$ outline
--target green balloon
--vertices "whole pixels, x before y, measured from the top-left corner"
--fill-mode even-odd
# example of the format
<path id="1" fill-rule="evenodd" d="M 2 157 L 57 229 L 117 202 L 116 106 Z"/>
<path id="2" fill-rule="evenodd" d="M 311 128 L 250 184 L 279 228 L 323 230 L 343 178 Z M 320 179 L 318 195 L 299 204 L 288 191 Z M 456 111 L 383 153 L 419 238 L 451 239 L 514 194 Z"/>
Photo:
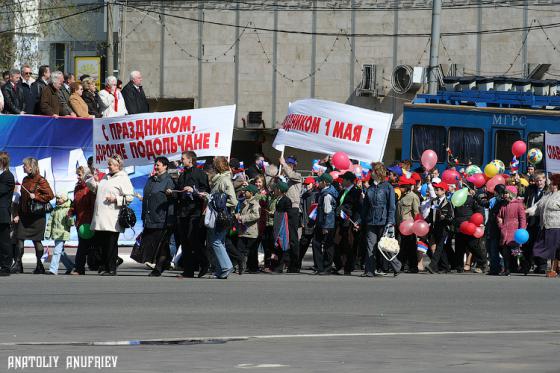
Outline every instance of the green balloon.
<path id="1" fill-rule="evenodd" d="M 468 195 L 468 190 L 466 187 L 455 192 L 452 196 L 451 201 L 454 207 L 460 207 L 464 205 L 467 199 Z"/>
<path id="2" fill-rule="evenodd" d="M 91 229 L 90 224 L 82 224 L 78 229 L 78 234 L 80 238 L 85 239 L 90 239 L 94 236 L 94 232 Z"/>

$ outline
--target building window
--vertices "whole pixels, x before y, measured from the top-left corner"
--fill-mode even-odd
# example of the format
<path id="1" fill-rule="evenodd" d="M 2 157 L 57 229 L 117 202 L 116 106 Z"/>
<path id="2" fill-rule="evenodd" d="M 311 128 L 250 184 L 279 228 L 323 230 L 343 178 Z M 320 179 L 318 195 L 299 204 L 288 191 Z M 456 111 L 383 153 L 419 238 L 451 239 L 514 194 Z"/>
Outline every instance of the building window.
<path id="1" fill-rule="evenodd" d="M 440 126 L 414 125 L 412 129 L 411 156 L 412 160 L 418 161 L 424 151 L 430 149 L 436 152 L 439 162 L 445 162 L 446 158 L 446 148 L 447 140 L 446 129 Z"/>
<path id="2" fill-rule="evenodd" d="M 53 67 L 50 71 L 60 71 L 64 72 L 65 70 L 66 45 L 63 43 L 55 43 L 51 44 L 52 52 L 51 58 Z"/>
<path id="3" fill-rule="evenodd" d="M 506 130 L 500 130 L 495 132 L 495 147 L 494 152 L 496 160 L 501 160 L 505 165 L 509 165 L 509 164 L 513 157 L 511 150 L 512 146 L 515 141 L 521 140 L 521 136 L 520 132 L 516 131 Z"/>
<path id="4" fill-rule="evenodd" d="M 470 162 L 474 164 L 481 165 L 483 161 L 484 149 L 484 133 L 482 129 L 463 128 L 453 127 L 449 129 L 449 146 L 454 156 L 458 159 L 460 164 L 467 164 Z"/>

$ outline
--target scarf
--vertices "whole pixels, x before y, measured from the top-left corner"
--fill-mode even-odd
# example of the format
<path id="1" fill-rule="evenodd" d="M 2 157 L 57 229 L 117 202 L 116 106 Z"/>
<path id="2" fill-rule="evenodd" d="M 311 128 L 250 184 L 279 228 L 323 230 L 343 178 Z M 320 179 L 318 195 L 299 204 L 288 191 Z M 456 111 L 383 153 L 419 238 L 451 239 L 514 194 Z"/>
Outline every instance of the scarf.
<path id="1" fill-rule="evenodd" d="M 110 94 L 114 96 L 114 110 L 116 114 L 118 111 L 118 91 L 116 88 L 114 93 L 111 93 L 110 89 L 106 88 L 106 91 Z"/>

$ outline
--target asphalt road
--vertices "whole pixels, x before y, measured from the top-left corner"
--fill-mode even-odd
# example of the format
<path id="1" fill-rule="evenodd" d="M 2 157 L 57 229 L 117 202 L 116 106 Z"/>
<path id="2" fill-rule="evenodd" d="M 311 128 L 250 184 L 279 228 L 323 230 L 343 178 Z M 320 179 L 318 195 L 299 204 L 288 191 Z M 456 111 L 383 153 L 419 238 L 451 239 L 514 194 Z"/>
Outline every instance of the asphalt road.
<path id="1" fill-rule="evenodd" d="M 248 370 L 259 372 L 332 372 L 336 371 L 417 372 L 560 372 L 560 280 L 534 276 L 493 277 L 473 274 L 452 275 L 404 274 L 398 277 L 366 279 L 357 276 L 267 275 L 233 275 L 227 280 L 198 279 L 178 280 L 171 271 L 160 278 L 149 278 L 140 265 L 124 265 L 117 277 L 18 275 L 0 279 L 0 372 L 8 371 L 10 356 L 58 355 L 61 362 L 58 369 L 28 369 L 24 371 L 66 372 L 64 362 L 67 356 L 92 355 L 117 355 L 117 368 L 73 370 L 83 372 L 234 372 Z M 127 341 L 142 341 L 135 345 L 124 345 Z"/>

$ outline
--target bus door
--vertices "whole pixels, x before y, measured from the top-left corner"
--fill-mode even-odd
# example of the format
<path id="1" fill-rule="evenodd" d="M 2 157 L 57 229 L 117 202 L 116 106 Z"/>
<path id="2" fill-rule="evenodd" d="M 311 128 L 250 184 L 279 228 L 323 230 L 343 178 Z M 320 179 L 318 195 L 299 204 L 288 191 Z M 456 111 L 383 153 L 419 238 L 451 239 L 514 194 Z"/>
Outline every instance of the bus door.
<path id="1" fill-rule="evenodd" d="M 524 140 L 524 130 L 516 129 L 492 128 L 492 151 L 491 155 L 492 157 L 489 162 L 496 159 L 503 162 L 507 170 L 513 158 L 513 155 L 511 150 L 514 142 L 520 140 Z M 525 161 L 525 155 L 520 160 L 519 169 L 524 171 L 523 165 Z"/>

